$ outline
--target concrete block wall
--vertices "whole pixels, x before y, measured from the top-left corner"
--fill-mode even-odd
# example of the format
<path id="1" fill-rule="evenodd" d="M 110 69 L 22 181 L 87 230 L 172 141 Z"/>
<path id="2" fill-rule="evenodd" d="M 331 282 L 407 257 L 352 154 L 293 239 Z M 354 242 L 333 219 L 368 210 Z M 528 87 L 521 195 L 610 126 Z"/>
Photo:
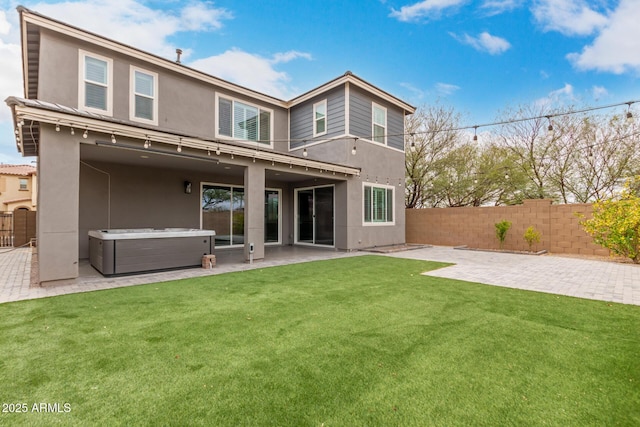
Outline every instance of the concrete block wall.
<path id="1" fill-rule="evenodd" d="M 523 237 L 525 231 L 530 225 L 541 233 L 541 241 L 533 246 L 533 250 L 546 250 L 553 253 L 562 253 L 592 255 L 609 255 L 609 251 L 593 243 L 592 239 L 579 225 L 580 218 L 576 214 L 581 214 L 588 218 L 592 212 L 592 204 L 577 204 L 553 205 L 551 200 L 525 200 L 523 204 L 514 206 L 413 209 L 406 209 L 406 242 L 411 243 L 418 243 L 448 246 L 458 246 L 465 245 L 469 247 L 487 249 L 499 249 L 499 242 L 495 234 L 495 223 L 504 220 L 510 221 L 512 225 L 508 232 L 503 249 L 512 250 L 529 250 L 528 245 Z"/>

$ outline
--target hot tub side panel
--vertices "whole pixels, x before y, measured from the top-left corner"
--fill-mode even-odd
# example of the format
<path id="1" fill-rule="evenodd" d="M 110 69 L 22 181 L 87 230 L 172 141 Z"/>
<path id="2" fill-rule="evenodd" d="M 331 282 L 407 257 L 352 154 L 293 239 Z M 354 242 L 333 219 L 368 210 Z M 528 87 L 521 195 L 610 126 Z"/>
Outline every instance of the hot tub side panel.
<path id="1" fill-rule="evenodd" d="M 124 274 L 167 269 L 200 266 L 203 255 L 212 254 L 212 237 L 201 237 L 194 237 L 118 240 L 114 240 L 115 258 L 115 270 L 113 274 Z"/>
<path id="2" fill-rule="evenodd" d="M 114 241 L 108 240 L 103 240 L 89 236 L 90 256 L 90 264 L 104 275 L 111 275 L 115 273 L 114 260 Z"/>

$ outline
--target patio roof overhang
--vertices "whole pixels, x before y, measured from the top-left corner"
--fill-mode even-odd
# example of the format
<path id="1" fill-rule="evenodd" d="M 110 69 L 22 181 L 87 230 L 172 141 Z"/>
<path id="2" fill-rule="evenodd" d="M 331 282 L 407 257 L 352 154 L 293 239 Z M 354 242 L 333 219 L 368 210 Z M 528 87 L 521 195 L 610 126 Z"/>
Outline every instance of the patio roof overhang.
<path id="1" fill-rule="evenodd" d="M 60 105 L 34 100 L 15 97 L 8 97 L 5 102 L 11 107 L 16 131 L 16 141 L 19 151 L 25 156 L 37 156 L 40 136 L 40 124 L 44 123 L 61 127 L 72 128 L 80 132 L 93 132 L 112 135 L 115 141 L 120 137 L 136 139 L 143 141 L 148 140 L 171 147 L 189 148 L 205 152 L 218 152 L 229 155 L 271 162 L 291 167 L 295 166 L 344 174 L 348 176 L 360 176 L 360 168 L 315 160 L 263 149 L 257 143 L 255 147 L 235 144 L 229 141 L 214 139 L 210 140 L 182 134 L 160 131 L 140 125 L 132 125 L 116 119 L 82 111 Z"/>

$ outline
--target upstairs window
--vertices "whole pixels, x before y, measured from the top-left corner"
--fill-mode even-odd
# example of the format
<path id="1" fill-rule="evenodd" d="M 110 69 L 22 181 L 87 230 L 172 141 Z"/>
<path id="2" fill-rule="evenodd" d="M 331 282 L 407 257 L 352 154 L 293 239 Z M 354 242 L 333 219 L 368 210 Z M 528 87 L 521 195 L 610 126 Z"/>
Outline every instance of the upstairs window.
<path id="1" fill-rule="evenodd" d="M 327 102 L 328 101 L 324 100 L 313 105 L 313 115 L 314 119 L 313 126 L 313 135 L 314 137 L 323 135 L 327 133 Z"/>
<path id="2" fill-rule="evenodd" d="M 374 103 L 373 102 L 372 107 L 373 139 L 372 137 L 373 141 L 383 144 L 386 144 L 387 124 L 387 109 Z"/>
<path id="3" fill-rule="evenodd" d="M 374 185 L 364 184 L 364 225 L 392 225 L 394 222 L 393 212 L 394 214 L 394 194 L 395 188 L 390 186 Z"/>
<path id="4" fill-rule="evenodd" d="M 19 181 L 19 190 L 22 191 L 27 191 L 28 189 L 28 179 L 24 178 L 20 178 Z"/>
<path id="5" fill-rule="evenodd" d="M 80 70 L 79 107 L 80 109 L 101 114 L 112 115 L 112 74 L 113 64 L 111 59 L 106 58 L 83 51 L 80 51 Z"/>
<path id="6" fill-rule="evenodd" d="M 218 134 L 240 140 L 253 141 L 267 145 L 271 145 L 271 111 L 230 99 L 220 97 L 218 100 Z"/>
<path id="7" fill-rule="evenodd" d="M 156 73 L 149 72 L 135 67 L 131 67 L 131 88 L 130 111 L 130 120 L 157 125 L 158 121 L 157 112 L 158 99 L 157 94 L 157 90 L 158 78 Z"/>

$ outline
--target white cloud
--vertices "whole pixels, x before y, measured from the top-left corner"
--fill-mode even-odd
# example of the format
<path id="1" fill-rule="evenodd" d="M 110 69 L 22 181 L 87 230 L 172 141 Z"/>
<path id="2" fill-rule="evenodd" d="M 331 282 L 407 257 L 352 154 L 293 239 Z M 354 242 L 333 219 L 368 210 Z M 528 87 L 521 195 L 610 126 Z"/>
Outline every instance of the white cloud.
<path id="1" fill-rule="evenodd" d="M 213 7 L 209 2 L 191 2 L 186 6 L 173 12 L 148 8 L 142 1 L 130 0 L 111 1 L 107 0 L 86 0 L 82 1 L 70 1 L 53 4 L 43 3 L 34 4 L 29 8 L 43 14 L 104 36 L 171 59 L 175 54 L 175 46 L 168 41 L 168 37 L 179 32 L 190 31 L 209 31 L 221 29 L 224 20 L 231 19 L 233 15 L 225 9 Z M 190 51 L 185 49 L 183 59 L 189 56 Z M 100 19 L 87 19 L 88 15 Z"/>
<path id="2" fill-rule="evenodd" d="M 19 44 L 19 30 L 17 22 L 17 13 L 15 19 L 11 19 L 11 11 L 0 11 L 0 101 L 4 105 L 0 105 L 0 122 L 9 122 L 11 119 L 10 109 L 6 107 L 2 101 L 9 96 L 20 96 L 23 94 L 22 81 L 21 50 Z"/>
<path id="3" fill-rule="evenodd" d="M 607 89 L 601 86 L 595 86 L 595 84 L 592 88 L 592 95 L 594 100 L 597 101 L 604 97 L 607 97 L 609 93 L 608 93 Z"/>
<path id="4" fill-rule="evenodd" d="M 537 0 L 532 7 L 532 12 L 535 18 L 542 26 L 547 31 L 557 31 L 566 35 L 578 35 L 582 36 L 589 35 L 606 25 L 607 21 L 607 17 L 601 13 L 589 7 L 589 4 L 584 0 Z"/>
<path id="5" fill-rule="evenodd" d="M 400 86 L 406 89 L 413 94 L 414 97 L 419 100 L 424 98 L 425 94 L 426 93 L 422 90 L 409 83 L 405 82 L 402 82 L 398 84 L 400 85 Z"/>
<path id="6" fill-rule="evenodd" d="M 286 100 L 294 95 L 286 84 L 290 79 L 287 73 L 275 69 L 274 65 L 298 58 L 311 59 L 311 54 L 297 52 L 275 53 L 272 58 L 267 58 L 246 52 L 239 49 L 233 48 L 221 54 L 193 61 L 189 66 L 221 78 L 266 94 Z"/>
<path id="7" fill-rule="evenodd" d="M 562 105 L 568 103 L 573 103 L 576 99 L 574 95 L 574 88 L 570 83 L 565 83 L 565 85 L 561 88 L 550 92 L 546 97 L 538 99 L 533 103 L 537 106 L 541 108 L 552 108 L 555 106 Z"/>
<path id="8" fill-rule="evenodd" d="M 575 67 L 581 70 L 596 70 L 620 74 L 630 71 L 640 74 L 640 8 L 637 0 L 621 0 L 617 8 L 610 16 L 607 24 L 590 45 L 584 47 L 581 53 L 570 53 L 567 57 Z"/>
<path id="9" fill-rule="evenodd" d="M 433 19 L 438 18 L 444 10 L 454 8 L 467 2 L 467 0 L 424 0 L 410 5 L 402 6 L 399 11 L 393 8 L 389 16 L 397 19 L 403 22 L 419 21 L 419 20 L 432 18 Z"/>
<path id="10" fill-rule="evenodd" d="M 287 52 L 274 54 L 273 58 L 271 61 L 273 64 L 289 62 L 296 59 L 301 58 L 309 60 L 313 60 L 311 54 L 297 51 L 289 51 Z"/>
<path id="11" fill-rule="evenodd" d="M 490 16 L 501 14 L 515 9 L 521 6 L 523 0 L 485 0 L 481 7 Z"/>
<path id="12" fill-rule="evenodd" d="M 462 88 L 456 85 L 444 83 L 437 83 L 436 86 L 436 91 L 440 94 L 444 96 L 452 95 L 454 93 L 461 89 Z"/>
<path id="13" fill-rule="evenodd" d="M 497 55 L 503 53 L 509 49 L 511 45 L 508 41 L 500 37 L 491 35 L 487 32 L 483 32 L 477 36 L 479 37 L 474 37 L 467 34 L 460 36 L 450 33 L 451 36 L 462 43 L 471 46 L 475 49 L 482 52 L 486 52 L 492 55 Z"/>

